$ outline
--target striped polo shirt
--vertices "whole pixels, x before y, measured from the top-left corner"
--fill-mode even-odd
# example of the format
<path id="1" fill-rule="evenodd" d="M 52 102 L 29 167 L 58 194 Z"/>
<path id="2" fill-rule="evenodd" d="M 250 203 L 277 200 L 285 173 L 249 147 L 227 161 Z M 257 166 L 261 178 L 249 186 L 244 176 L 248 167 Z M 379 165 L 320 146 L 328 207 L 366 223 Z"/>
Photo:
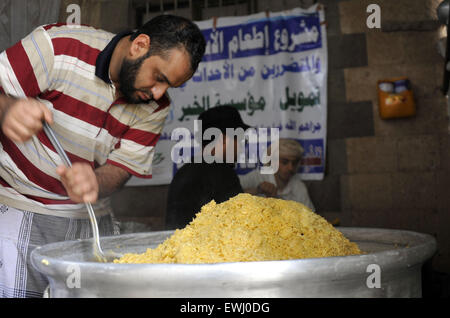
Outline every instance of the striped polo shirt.
<path id="1" fill-rule="evenodd" d="M 150 178 L 154 148 L 158 140 L 169 110 L 169 97 L 165 94 L 161 99 L 145 104 L 129 104 L 122 98 L 117 99 L 114 85 L 104 73 L 108 70 L 110 56 L 119 38 L 112 33 L 86 26 L 75 27 L 62 24 L 54 24 L 38 27 L 24 39 L 0 54 L 0 92 L 19 97 L 33 97 L 45 104 L 53 113 L 54 123 L 52 127 L 71 161 L 88 163 L 94 168 L 107 164 L 118 166 L 138 177 Z M 25 143 L 14 143 L 0 131 L 0 202 L 15 208 L 43 214 L 67 217 L 87 217 L 85 206 L 71 201 L 55 170 L 62 162 L 46 135 L 42 130 Z M 110 209 L 109 198 L 100 199 L 93 205 L 97 215 L 107 214 Z"/>

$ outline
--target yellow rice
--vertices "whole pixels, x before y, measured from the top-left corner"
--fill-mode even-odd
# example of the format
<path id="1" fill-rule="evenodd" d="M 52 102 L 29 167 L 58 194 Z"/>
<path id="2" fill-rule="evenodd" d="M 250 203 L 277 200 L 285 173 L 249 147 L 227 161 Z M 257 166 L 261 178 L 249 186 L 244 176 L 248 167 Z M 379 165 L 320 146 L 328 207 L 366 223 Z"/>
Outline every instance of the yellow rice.
<path id="1" fill-rule="evenodd" d="M 356 244 L 351 242 L 322 217 L 312 211 L 303 205 L 297 202 L 271 198 L 264 198 L 247 194 L 240 194 L 220 204 L 212 201 L 202 207 L 190 224 L 183 229 L 177 229 L 175 233 L 154 249 L 148 249 L 144 254 L 126 254 L 114 263 L 182 263 L 186 264 L 278 260 L 339 256 L 361 254 L 360 250 Z"/>

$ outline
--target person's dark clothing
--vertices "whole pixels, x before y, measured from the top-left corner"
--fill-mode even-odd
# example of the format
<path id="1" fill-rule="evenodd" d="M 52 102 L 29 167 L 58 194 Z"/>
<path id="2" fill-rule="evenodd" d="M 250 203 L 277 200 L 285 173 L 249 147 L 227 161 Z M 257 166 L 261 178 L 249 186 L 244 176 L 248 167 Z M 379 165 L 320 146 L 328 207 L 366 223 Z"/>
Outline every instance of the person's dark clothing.
<path id="1" fill-rule="evenodd" d="M 238 194 L 243 192 L 239 179 L 232 165 L 223 163 L 187 163 L 180 168 L 175 175 L 170 185 L 169 189 L 166 216 L 166 229 L 170 229 L 183 228 L 192 221 L 196 213 L 200 212 L 202 206 L 214 199 L 216 203 L 221 203 Z"/>

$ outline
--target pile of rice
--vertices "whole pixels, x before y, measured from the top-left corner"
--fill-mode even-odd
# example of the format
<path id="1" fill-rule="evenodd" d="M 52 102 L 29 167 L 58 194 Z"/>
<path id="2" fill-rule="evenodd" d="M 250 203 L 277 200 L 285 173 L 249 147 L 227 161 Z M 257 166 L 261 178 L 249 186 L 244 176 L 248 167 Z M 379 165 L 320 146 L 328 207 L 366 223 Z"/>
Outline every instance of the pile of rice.
<path id="1" fill-rule="evenodd" d="M 357 245 L 351 242 L 322 217 L 316 214 L 302 204 L 292 201 L 270 198 L 264 198 L 247 194 L 240 194 L 220 204 L 212 201 L 203 206 L 191 223 L 181 230 L 176 230 L 174 234 L 154 249 L 148 249 L 144 254 L 127 254 L 113 262 L 117 263 L 182 263 L 186 264 L 278 260 L 352 255 L 361 253 Z"/>

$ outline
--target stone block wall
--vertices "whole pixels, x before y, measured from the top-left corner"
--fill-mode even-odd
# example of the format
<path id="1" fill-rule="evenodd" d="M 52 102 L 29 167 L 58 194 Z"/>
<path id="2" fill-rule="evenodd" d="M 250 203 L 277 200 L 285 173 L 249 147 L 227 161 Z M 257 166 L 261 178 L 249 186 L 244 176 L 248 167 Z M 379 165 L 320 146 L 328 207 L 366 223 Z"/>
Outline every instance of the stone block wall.
<path id="1" fill-rule="evenodd" d="M 338 172 L 340 182 L 336 192 L 340 194 L 341 205 L 338 211 L 318 210 L 327 218 L 340 217 L 342 226 L 379 227 L 410 230 L 433 234 L 438 242 L 438 254 L 433 260 L 434 269 L 450 272 L 450 243 L 447 229 L 450 222 L 449 197 L 449 122 L 446 100 L 440 91 L 443 75 L 443 59 L 438 53 L 437 44 L 442 32 L 436 17 L 436 9 L 440 1 L 387 1 L 346 0 L 331 4 L 338 7 L 340 32 L 329 32 L 329 38 L 337 36 L 339 41 L 350 36 L 359 43 L 341 46 L 339 52 L 333 51 L 336 69 L 331 68 L 331 57 L 329 82 L 342 77 L 334 72 L 343 72 L 343 84 L 330 84 L 345 88 L 345 100 L 340 93 L 335 96 L 331 88 L 328 101 L 329 117 L 328 154 L 329 160 L 333 160 L 333 153 L 338 153 L 333 144 L 333 139 L 338 139 L 341 146 L 339 162 L 346 162 L 347 167 Z M 405 76 L 411 81 L 418 114 L 414 117 L 391 120 L 380 119 L 376 86 L 377 79 Z M 381 29 L 368 29 L 366 25 L 367 14 L 366 9 L 370 3 L 377 3 L 381 9 Z M 322 190 L 321 182 L 334 177 L 332 172 L 322 181 L 310 188 L 313 196 L 321 197 L 313 192 Z M 366 52 L 359 52 L 363 40 Z M 354 65 L 346 61 L 352 56 Z"/>

